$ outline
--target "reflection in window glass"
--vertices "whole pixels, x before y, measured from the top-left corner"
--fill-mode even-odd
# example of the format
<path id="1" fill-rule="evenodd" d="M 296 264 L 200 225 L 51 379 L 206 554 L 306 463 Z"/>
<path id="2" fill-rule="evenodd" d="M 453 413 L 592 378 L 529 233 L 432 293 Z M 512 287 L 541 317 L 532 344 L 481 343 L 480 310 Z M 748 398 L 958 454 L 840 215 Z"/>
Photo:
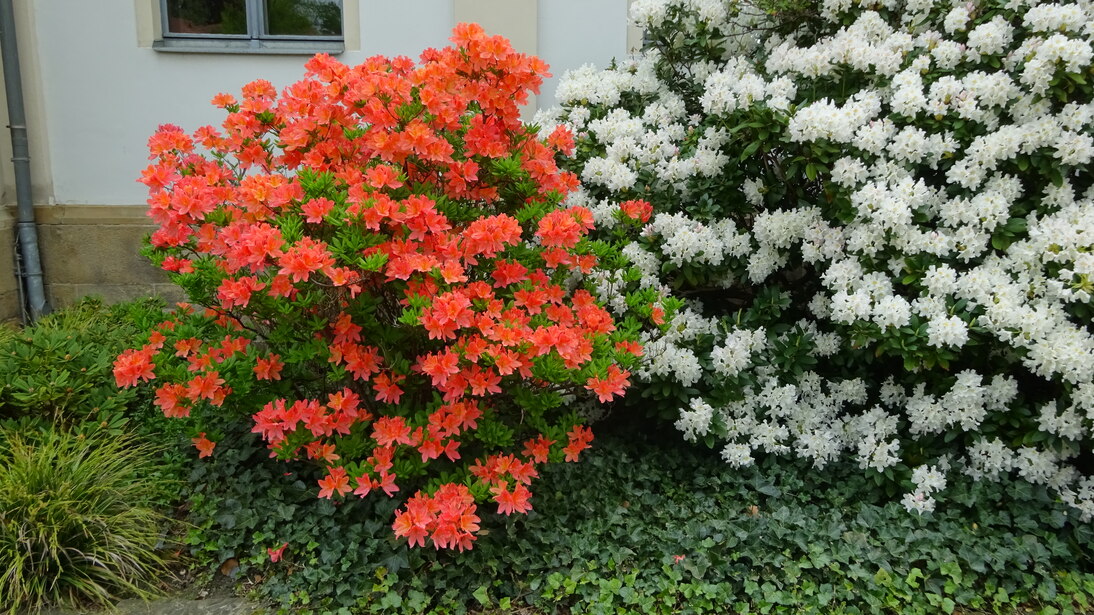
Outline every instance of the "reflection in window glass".
<path id="1" fill-rule="evenodd" d="M 183 34 L 247 34 L 246 0 L 167 0 L 168 29 L 170 33 Z"/>
<path id="2" fill-rule="evenodd" d="M 267 34 L 278 36 L 342 36 L 342 0 L 265 0 L 267 25 Z"/>

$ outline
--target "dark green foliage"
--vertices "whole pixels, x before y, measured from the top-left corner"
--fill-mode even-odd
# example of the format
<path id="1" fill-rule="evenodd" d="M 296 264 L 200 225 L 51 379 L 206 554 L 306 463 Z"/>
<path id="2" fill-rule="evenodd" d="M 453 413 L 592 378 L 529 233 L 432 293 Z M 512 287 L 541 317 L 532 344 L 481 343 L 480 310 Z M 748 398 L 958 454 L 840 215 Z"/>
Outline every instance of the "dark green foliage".
<path id="1" fill-rule="evenodd" d="M 138 409 L 143 401 L 136 390 L 117 390 L 112 372 L 113 362 L 119 353 L 137 343 L 156 320 L 162 318 L 164 306 L 162 300 L 148 299 L 110 306 L 97 299 L 86 299 L 79 303 L 43 318 L 32 327 L 0 333 L 0 422 L 18 420 L 78 427 L 97 424 L 117 432 L 136 414 L 148 419 Z"/>
<path id="2" fill-rule="evenodd" d="M 396 571 L 407 566 L 408 551 L 405 541 L 398 541 L 391 532 L 390 519 L 398 502 L 379 496 L 340 502 L 316 498 L 316 483 L 324 474 L 312 464 L 272 460 L 260 439 L 241 425 L 223 427 L 224 438 L 231 438 L 234 445 L 196 462 L 190 478 L 190 520 L 193 525 L 186 539 L 198 561 L 213 570 L 234 557 L 241 563 L 240 574 L 263 571 L 270 559 L 266 550 L 288 543 L 282 563 L 273 565 L 260 591 L 266 599 L 288 606 L 314 603 L 352 605 L 368 587 L 377 565 Z"/>
<path id="3" fill-rule="evenodd" d="M 1094 598 L 1094 568 L 1090 559 L 1091 527 L 1079 524 L 1041 488 L 1022 483 L 1010 485 L 959 483 L 948 489 L 946 506 L 920 518 L 886 496 L 855 467 L 815 471 L 802 463 L 736 471 L 711 454 L 681 448 L 678 442 L 659 443 L 632 432 L 603 433 L 586 460 L 545 469 L 529 515 L 503 519 L 483 514 L 485 531 L 471 552 L 461 554 L 411 550 L 393 540 L 384 522 L 395 504 L 381 495 L 338 502 L 315 499 L 314 486 L 319 474 L 303 465 L 272 462 L 257 442 L 201 461 L 194 474 L 192 550 L 212 569 L 233 556 L 243 563 L 240 574 L 263 576 L 258 594 L 281 606 L 305 606 L 320 612 L 447 612 L 529 605 L 544 612 L 643 613 L 809 612 L 900 613 L 1009 609 L 1021 604 L 1067 611 Z M 266 550 L 288 542 L 282 561 L 272 564 Z"/>

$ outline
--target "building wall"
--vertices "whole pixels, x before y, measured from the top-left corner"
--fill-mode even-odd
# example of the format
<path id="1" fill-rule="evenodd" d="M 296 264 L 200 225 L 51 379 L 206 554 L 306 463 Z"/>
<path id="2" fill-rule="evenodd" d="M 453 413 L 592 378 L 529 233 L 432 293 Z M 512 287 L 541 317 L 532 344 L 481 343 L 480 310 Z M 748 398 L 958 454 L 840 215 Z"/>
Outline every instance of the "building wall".
<path id="1" fill-rule="evenodd" d="M 0 321 L 18 318 L 20 313 L 17 280 L 14 274 L 14 220 L 7 210 L 0 208 L 0 275 L 0 317 Z"/>
<path id="2" fill-rule="evenodd" d="M 47 281 L 47 297 L 53 306 L 68 305 L 87 295 L 98 295 L 111 302 L 151 295 L 160 295 L 171 301 L 182 300 L 182 295 L 178 288 L 168 282 L 164 275 L 140 254 L 143 238 L 155 229 L 141 206 L 85 205 L 36 206 L 36 215 L 44 274 Z"/>
<path id="3" fill-rule="evenodd" d="M 565 72 L 590 63 L 605 69 L 614 58 L 624 56 L 634 42 L 633 33 L 627 26 L 628 1 L 582 0 L 539 0 L 538 20 L 539 43 L 538 52 L 551 66 L 552 77 L 545 80 L 540 103 L 541 108 L 548 108 L 556 104 L 554 93 L 560 79 Z"/>
<path id="4" fill-rule="evenodd" d="M 34 9 L 37 3 L 15 1 L 16 34 L 20 55 L 20 68 L 22 77 L 24 105 L 28 131 L 32 182 L 32 197 L 35 202 L 44 203 L 52 202 L 53 190 L 44 95 L 44 86 L 41 76 L 42 72 L 38 54 L 39 42 Z M 11 204 L 15 203 L 15 188 L 11 164 L 12 148 L 10 133 L 5 128 L 0 139 L 0 180 L 2 184 L 2 204 Z M 6 91 L 0 88 L 0 119 L 3 127 L 8 126 Z"/>
<path id="5" fill-rule="evenodd" d="M 66 304 L 92 291 L 113 300 L 166 290 L 165 279 L 136 253 L 142 236 L 151 230 L 144 217 L 145 187 L 134 180 L 147 164 L 146 141 L 160 123 L 173 123 L 188 130 L 222 121 L 224 113 L 208 103 L 217 92 L 237 93 L 245 82 L 263 77 L 279 88 L 301 78 L 306 55 L 252 55 L 161 52 L 151 47 L 159 32 L 159 0 L 98 0 L 91 2 L 36 0 L 15 2 L 31 151 L 34 200 L 39 221 L 48 294 L 57 304 Z M 627 52 L 628 30 L 625 15 L 629 0 L 415 0 L 408 2 L 345 0 L 346 50 L 337 59 L 351 65 L 377 54 L 417 56 L 424 48 L 446 46 L 452 26 L 459 21 L 480 21 L 491 31 L 508 36 L 518 50 L 537 53 L 551 65 L 553 74 L 535 103 L 544 108 L 555 103 L 553 90 L 561 73 L 587 62 L 603 65 Z M 10 167 L 10 137 L 0 138 L 0 205 L 15 203 Z M 3 297 L 15 272 L 0 239 L 0 318 L 13 316 Z M 0 234 L 13 235 L 0 217 Z M 6 121 L 6 103 L 0 110 L 0 120 Z"/>

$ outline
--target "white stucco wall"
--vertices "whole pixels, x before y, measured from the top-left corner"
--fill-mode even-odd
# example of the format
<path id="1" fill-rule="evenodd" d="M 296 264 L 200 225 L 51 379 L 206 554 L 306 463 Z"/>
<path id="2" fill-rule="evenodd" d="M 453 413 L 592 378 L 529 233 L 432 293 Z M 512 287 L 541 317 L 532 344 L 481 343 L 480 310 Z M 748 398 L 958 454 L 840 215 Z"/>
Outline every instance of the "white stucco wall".
<path id="1" fill-rule="evenodd" d="M 539 102 L 541 109 L 555 105 L 554 91 L 560 78 L 565 72 L 589 63 L 601 68 L 606 68 L 613 58 L 621 58 L 626 54 L 628 39 L 627 17 L 629 0 L 540 0 L 538 20 L 539 42 L 539 55 L 551 65 L 552 78 L 545 80 Z"/>
<path id="2" fill-rule="evenodd" d="M 31 36 L 19 41 L 24 54 L 31 53 L 39 74 L 24 77 L 39 80 L 46 130 L 42 131 L 48 150 L 49 171 L 55 203 L 120 205 L 144 203 L 146 192 L 135 180 L 147 162 L 145 144 L 149 136 L 160 123 L 174 123 L 188 130 L 222 121 L 223 112 L 209 105 L 210 97 L 219 92 L 237 93 L 243 83 L 261 77 L 280 87 L 301 78 L 306 56 L 165 53 L 138 45 L 138 13 L 158 0 L 96 0 L 92 2 L 65 0 L 37 0 L 25 3 L 33 13 Z M 550 64 L 555 75 L 545 86 L 538 105 L 548 106 L 554 103 L 553 90 L 561 73 L 589 61 L 604 67 L 611 58 L 627 52 L 626 0 L 539 0 L 537 14 L 525 16 L 536 21 L 538 54 Z M 375 54 L 417 56 L 423 48 L 445 46 L 454 20 L 453 0 L 359 0 L 359 47 L 338 56 L 349 65 Z M 347 47 L 354 46 L 356 37 L 347 34 Z"/>

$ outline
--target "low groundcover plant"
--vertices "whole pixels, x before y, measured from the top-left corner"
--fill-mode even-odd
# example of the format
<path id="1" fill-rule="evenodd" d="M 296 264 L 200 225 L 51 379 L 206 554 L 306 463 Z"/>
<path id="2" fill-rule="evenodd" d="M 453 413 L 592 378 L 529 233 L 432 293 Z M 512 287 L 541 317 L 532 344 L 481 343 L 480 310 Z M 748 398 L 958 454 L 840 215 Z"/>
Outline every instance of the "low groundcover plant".
<path id="1" fill-rule="evenodd" d="M 412 545 L 470 549 L 479 525 L 476 502 L 493 500 L 500 514 L 528 511 L 538 463 L 576 459 L 593 437 L 569 403 L 581 395 L 609 401 L 623 393 L 639 354 L 634 318 L 619 324 L 575 278 L 616 253 L 585 238 L 593 219 L 586 208 L 558 206 L 578 178 L 556 166 L 555 156 L 574 147 L 569 131 L 559 127 L 544 139 L 519 120 L 518 107 L 542 82 L 547 66 L 473 24 L 455 28 L 453 47 L 423 52 L 420 65 L 408 59 L 375 57 L 349 68 L 322 54 L 307 62 L 308 77 L 277 94 L 271 83 L 259 80 L 244 86 L 242 100 L 221 93 L 213 101 L 229 113 L 221 128 L 203 127 L 191 135 L 165 124 L 149 141 L 153 162 L 142 175 L 157 224 L 147 253 L 187 291 L 191 301 L 150 333 L 147 344 L 118 356 L 113 373 L 122 388 L 156 380 L 155 403 L 167 416 L 195 418 L 194 443 L 203 457 L 233 443 L 219 438 L 214 417 L 248 415 L 275 457 L 311 459 L 328 469 L 318 484 L 320 498 L 409 494 L 392 527 Z"/>

